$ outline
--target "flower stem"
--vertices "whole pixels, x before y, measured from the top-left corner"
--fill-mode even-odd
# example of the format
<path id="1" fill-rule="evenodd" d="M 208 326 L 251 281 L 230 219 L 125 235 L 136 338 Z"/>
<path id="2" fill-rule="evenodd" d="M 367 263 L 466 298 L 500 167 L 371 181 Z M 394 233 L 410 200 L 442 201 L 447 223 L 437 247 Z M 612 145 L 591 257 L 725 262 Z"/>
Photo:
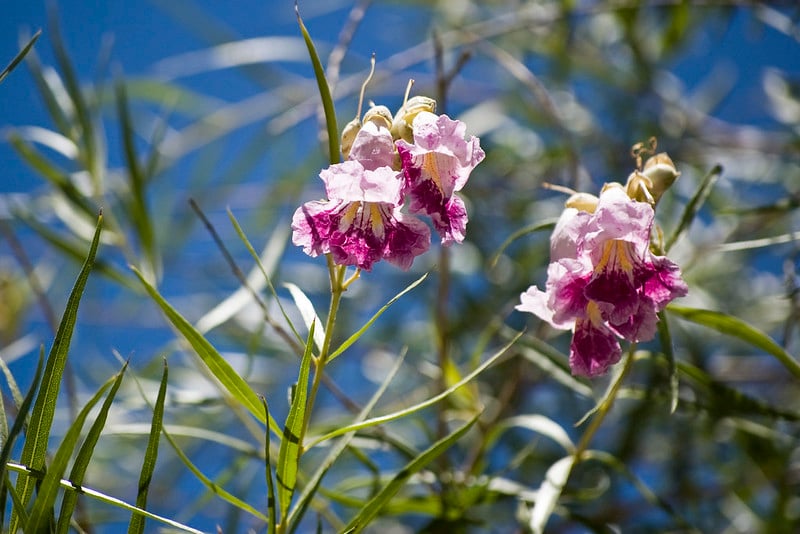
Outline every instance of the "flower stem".
<path id="1" fill-rule="evenodd" d="M 305 411 L 304 421 L 300 440 L 302 453 L 302 442 L 308 428 L 315 401 L 324 372 L 324 368 L 329 355 L 336 318 L 342 295 L 348 285 L 356 279 L 359 273 L 358 271 L 345 283 L 344 278 L 346 267 L 335 265 L 330 255 L 327 256 L 330 277 L 331 297 L 325 328 L 325 334 L 319 355 L 314 360 L 314 373 Z"/>
<path id="2" fill-rule="evenodd" d="M 587 449 L 597 431 L 610 411 L 612 407 L 623 382 L 632 367 L 633 357 L 636 348 L 636 344 L 632 343 L 628 351 L 622 368 L 612 384 L 597 410 L 588 427 L 582 436 L 575 450 L 574 456 L 575 460 L 575 464 L 579 463 L 583 454 Z"/>

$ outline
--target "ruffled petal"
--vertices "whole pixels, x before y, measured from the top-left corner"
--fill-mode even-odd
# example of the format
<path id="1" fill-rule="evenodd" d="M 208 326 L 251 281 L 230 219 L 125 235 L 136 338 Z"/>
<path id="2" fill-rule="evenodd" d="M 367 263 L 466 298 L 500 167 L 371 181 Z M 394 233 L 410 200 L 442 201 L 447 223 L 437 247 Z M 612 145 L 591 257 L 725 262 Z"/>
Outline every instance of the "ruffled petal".
<path id="1" fill-rule="evenodd" d="M 595 313 L 590 313 L 589 317 L 576 321 L 575 329 L 570 349 L 569 363 L 573 374 L 590 377 L 598 376 L 607 372 L 609 368 L 620 360 L 621 354 L 621 347 L 614 332 L 605 325 L 602 320 L 598 320 Z"/>
<path id="2" fill-rule="evenodd" d="M 293 231 L 292 241 L 295 245 L 302 246 L 305 253 L 313 257 L 330 252 L 329 241 L 332 229 L 336 226 L 339 212 L 343 206 L 343 201 L 311 201 L 305 203 L 294 212 L 291 226 Z"/>
<path id="3" fill-rule="evenodd" d="M 390 132 L 387 128 L 380 126 L 373 122 L 366 122 L 359 131 L 354 141 L 349 154 L 349 159 L 357 161 L 367 170 L 374 170 L 380 167 L 394 167 L 397 154 L 393 139 Z"/>

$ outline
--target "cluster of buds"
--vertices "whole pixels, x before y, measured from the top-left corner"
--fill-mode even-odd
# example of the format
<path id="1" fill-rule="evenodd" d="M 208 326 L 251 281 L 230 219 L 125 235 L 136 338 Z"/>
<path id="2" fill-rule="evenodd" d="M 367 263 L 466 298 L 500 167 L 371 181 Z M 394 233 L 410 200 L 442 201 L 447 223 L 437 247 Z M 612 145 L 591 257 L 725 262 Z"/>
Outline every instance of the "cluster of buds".
<path id="1" fill-rule="evenodd" d="M 384 259 L 407 270 L 415 257 L 427 251 L 430 245 L 430 229 L 417 215 L 429 216 L 444 245 L 463 241 L 467 220 L 465 205 L 455 193 L 465 185 L 471 172 L 485 156 L 476 137 L 465 138 L 466 127 L 463 122 L 435 114 L 436 102 L 428 97 L 417 96 L 407 100 L 394 116 L 385 106 L 372 106 L 362 118 L 357 117 L 346 126 L 342 135 L 341 146 L 344 161 L 322 170 L 319 175 L 325 185 L 327 200 L 307 202 L 297 209 L 292 220 L 293 242 L 311 256 L 330 253 L 335 264 L 352 266 L 369 271 L 374 263 Z M 407 213 L 402 211 L 409 198 Z"/>
<path id="2" fill-rule="evenodd" d="M 569 198 L 552 234 L 550 250 L 551 255 L 545 292 L 532 285 L 522 296 L 517 310 L 533 313 L 556 328 L 574 330 L 570 351 L 570 364 L 573 374 L 592 377 L 603 374 L 621 358 L 620 338 L 631 342 L 648 341 L 655 337 L 658 312 L 674 299 L 686 295 L 688 290 L 677 265 L 667 258 L 653 253 L 650 247 L 655 205 L 680 174 L 665 153 L 654 155 L 642 166 L 639 153 L 635 153 L 638 167 L 630 176 L 625 186 L 619 183 L 606 183 L 598 197 L 587 193 L 575 193 Z"/>

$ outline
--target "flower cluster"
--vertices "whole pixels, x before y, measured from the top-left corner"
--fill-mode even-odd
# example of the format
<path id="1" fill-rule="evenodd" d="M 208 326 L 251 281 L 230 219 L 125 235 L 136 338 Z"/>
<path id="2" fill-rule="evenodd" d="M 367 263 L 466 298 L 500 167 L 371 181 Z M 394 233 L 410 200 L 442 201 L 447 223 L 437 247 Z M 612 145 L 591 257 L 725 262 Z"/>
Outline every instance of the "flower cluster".
<path id="1" fill-rule="evenodd" d="M 415 258 L 430 247 L 430 229 L 417 215 L 429 215 L 443 245 L 463 241 L 467 218 L 464 202 L 455 194 L 464 186 L 471 172 L 485 156 L 476 137 L 465 138 L 466 126 L 460 121 L 435 113 L 435 101 L 424 97 L 413 97 L 393 116 L 385 106 L 376 106 L 367 111 L 362 122 L 357 119 L 346 126 L 342 139 L 342 152 L 346 160 L 322 170 L 319 175 L 325 185 L 328 200 L 307 202 L 296 210 L 292 220 L 293 242 L 310 255 L 331 254 L 335 264 L 354 266 L 368 271 L 383 258 L 407 270 Z M 407 196 L 410 200 L 407 214 L 402 211 Z"/>
<path id="2" fill-rule="evenodd" d="M 593 377 L 604 373 L 621 358 L 620 338 L 633 342 L 652 340 L 656 331 L 657 315 L 671 300 L 687 294 L 688 290 L 677 265 L 670 260 L 651 251 L 650 242 L 656 200 L 679 175 L 666 154 L 660 154 L 650 159 L 642 171 L 634 171 L 625 187 L 617 183 L 605 184 L 599 198 L 579 192 L 570 198 L 551 235 L 550 259 L 545 292 L 532 285 L 522 296 L 518 310 L 532 313 L 559 329 L 574 329 L 570 350 L 570 364 L 573 374 Z"/>

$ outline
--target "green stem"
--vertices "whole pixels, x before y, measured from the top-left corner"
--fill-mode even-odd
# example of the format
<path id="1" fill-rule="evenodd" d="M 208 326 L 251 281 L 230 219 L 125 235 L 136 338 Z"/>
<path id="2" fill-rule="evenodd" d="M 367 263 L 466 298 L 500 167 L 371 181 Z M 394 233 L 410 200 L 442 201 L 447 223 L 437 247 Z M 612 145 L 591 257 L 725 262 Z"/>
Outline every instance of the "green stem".
<path id="1" fill-rule="evenodd" d="M 308 428 L 315 401 L 324 372 L 325 365 L 329 355 L 336 318 L 342 295 L 348 285 L 357 278 L 358 272 L 345 283 L 344 278 L 346 267 L 335 265 L 331 256 L 327 254 L 331 292 L 331 298 L 328 315 L 325 327 L 325 334 L 319 356 L 314 359 L 314 373 L 305 411 L 304 421 L 300 438 L 301 445 Z"/>
<path id="2" fill-rule="evenodd" d="M 633 343 L 628 350 L 623 367 L 608 391 L 588 427 L 582 436 L 575 450 L 574 456 L 575 460 L 575 464 L 579 463 L 583 454 L 587 449 L 597 431 L 612 408 L 622 383 L 632 367 L 633 357 L 637 345 Z"/>

